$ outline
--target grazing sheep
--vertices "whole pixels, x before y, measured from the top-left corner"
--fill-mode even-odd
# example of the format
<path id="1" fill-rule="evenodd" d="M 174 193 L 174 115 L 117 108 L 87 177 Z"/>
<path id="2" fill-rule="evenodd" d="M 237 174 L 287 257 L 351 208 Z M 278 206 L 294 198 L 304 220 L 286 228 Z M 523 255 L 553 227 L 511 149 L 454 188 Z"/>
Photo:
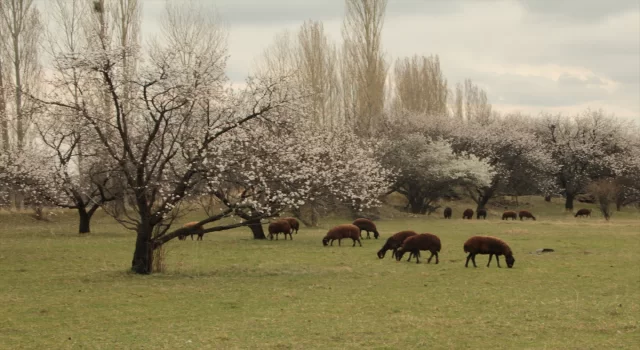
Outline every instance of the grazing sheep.
<path id="1" fill-rule="evenodd" d="M 514 211 L 505 211 L 502 216 L 502 220 L 508 220 L 510 217 L 512 220 L 516 220 L 518 216 L 516 212 Z"/>
<path id="2" fill-rule="evenodd" d="M 286 220 L 290 225 L 292 232 L 295 231 L 296 235 L 298 233 L 299 227 L 299 222 L 296 218 L 292 217 L 284 217 L 286 218 L 282 218 L 282 220 Z"/>
<path id="3" fill-rule="evenodd" d="M 397 249 L 401 246 L 405 239 L 411 236 L 417 235 L 417 233 L 413 231 L 401 231 L 396 233 L 387 239 L 386 243 L 383 246 L 377 253 L 377 256 L 381 259 L 383 259 L 385 255 L 387 250 L 392 250 L 392 259 L 396 256 Z"/>
<path id="4" fill-rule="evenodd" d="M 452 208 L 448 207 L 447 206 L 444 210 L 444 218 L 447 219 L 451 219 L 452 215 Z"/>
<path id="5" fill-rule="evenodd" d="M 416 259 L 416 263 L 419 263 L 420 251 L 430 251 L 431 255 L 427 261 L 429 264 L 434 255 L 436 258 L 436 264 L 439 264 L 438 253 L 441 249 L 441 242 L 438 236 L 428 233 L 424 233 L 406 238 L 401 247 L 396 251 L 396 260 L 400 261 L 405 252 L 411 252 Z M 412 258 L 410 257 L 408 261 Z"/>
<path id="6" fill-rule="evenodd" d="M 530 212 L 525 210 L 521 211 L 519 213 L 520 220 L 523 220 L 523 218 L 530 218 L 534 220 L 535 221 L 536 219 L 534 215 Z"/>
<path id="7" fill-rule="evenodd" d="M 340 247 L 342 239 L 351 238 L 353 241 L 353 245 L 355 248 L 356 240 L 362 248 L 362 245 L 360 239 L 360 228 L 352 224 L 342 224 L 330 229 L 322 241 L 323 245 L 326 246 L 331 242 L 331 246 L 333 245 L 333 241 L 337 239 Z"/>
<path id="8" fill-rule="evenodd" d="M 179 235 L 178 239 L 181 240 L 186 240 L 187 235 L 190 235 L 192 240 L 193 240 L 193 235 L 196 234 L 198 235 L 197 240 L 202 240 L 203 238 L 204 232 L 201 232 L 204 230 L 203 226 L 195 226 L 199 223 L 197 222 L 189 222 L 185 224 L 184 223 L 183 228 L 187 228 L 192 227 L 195 229 L 190 233 L 186 233 L 186 234 Z"/>
<path id="9" fill-rule="evenodd" d="M 290 225 L 288 221 L 280 219 L 280 220 L 275 221 L 270 223 L 268 227 L 269 235 L 270 240 L 273 240 L 273 236 L 275 233 L 276 239 L 277 241 L 278 239 L 278 235 L 279 233 L 283 233 L 286 241 L 287 237 L 288 233 L 292 241 L 292 230 Z"/>
<path id="10" fill-rule="evenodd" d="M 487 213 L 486 209 L 478 209 L 477 212 L 477 219 L 480 219 L 480 217 L 483 217 L 483 219 L 486 219 L 487 215 Z"/>
<path id="11" fill-rule="evenodd" d="M 489 254 L 489 260 L 487 266 L 488 268 L 489 266 L 493 255 L 495 255 L 498 267 L 500 268 L 499 255 L 504 255 L 509 268 L 513 267 L 515 260 L 509 246 L 503 241 L 495 237 L 487 236 L 473 236 L 464 243 L 464 251 L 469 254 L 466 261 L 465 267 L 468 267 L 468 262 L 471 260 L 476 268 L 475 256 L 478 254 Z"/>
<path id="12" fill-rule="evenodd" d="M 589 217 L 591 216 L 591 209 L 587 209 L 583 208 L 578 210 L 574 217 Z"/>
<path id="13" fill-rule="evenodd" d="M 471 220 L 473 216 L 474 212 L 472 209 L 466 209 L 463 213 L 463 219 L 467 219 Z"/>
<path id="14" fill-rule="evenodd" d="M 356 226 L 360 229 L 360 237 L 362 238 L 361 230 L 362 232 L 363 230 L 367 232 L 367 239 L 371 239 L 369 233 L 372 232 L 374 233 L 374 238 L 378 240 L 379 234 L 376 227 L 376 226 L 371 220 L 364 218 L 360 218 L 355 220 L 352 224 Z"/>

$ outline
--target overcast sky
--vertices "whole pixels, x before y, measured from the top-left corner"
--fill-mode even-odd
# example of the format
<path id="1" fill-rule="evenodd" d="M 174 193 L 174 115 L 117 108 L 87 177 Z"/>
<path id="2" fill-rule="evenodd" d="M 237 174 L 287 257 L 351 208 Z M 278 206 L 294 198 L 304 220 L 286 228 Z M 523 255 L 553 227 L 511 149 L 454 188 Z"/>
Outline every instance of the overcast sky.
<path id="1" fill-rule="evenodd" d="M 589 108 L 602 108 L 619 116 L 640 119 L 640 0 L 514 0 L 510 1 L 488 0 L 389 0 L 383 34 L 383 48 L 390 60 L 415 54 L 424 55 L 438 54 L 450 87 L 468 77 L 485 90 L 496 109 L 506 112 L 518 110 L 537 115 L 540 111 L 573 113 Z M 228 74 L 235 83 L 244 81 L 254 61 L 278 33 L 286 29 L 296 30 L 306 19 L 322 20 L 329 35 L 337 42 L 341 41 L 340 29 L 344 12 L 344 2 L 340 0 L 306 1 L 294 0 L 198 0 L 212 9 L 217 9 L 229 29 L 229 53 Z M 143 36 L 157 31 L 164 0 L 143 0 Z"/>

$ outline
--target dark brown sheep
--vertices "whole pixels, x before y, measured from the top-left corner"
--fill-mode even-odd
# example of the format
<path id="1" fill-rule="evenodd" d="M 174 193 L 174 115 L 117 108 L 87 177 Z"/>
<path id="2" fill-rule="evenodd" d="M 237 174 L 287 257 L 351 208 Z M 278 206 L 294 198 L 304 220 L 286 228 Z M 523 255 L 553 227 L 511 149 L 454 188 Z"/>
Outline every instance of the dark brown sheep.
<path id="1" fill-rule="evenodd" d="M 416 259 L 416 263 L 419 263 L 420 251 L 430 251 L 431 255 L 428 260 L 428 264 L 435 255 L 437 265 L 439 262 L 438 253 L 441 249 L 441 242 L 438 236 L 430 233 L 424 233 L 406 238 L 402 245 L 396 252 L 396 260 L 400 261 L 405 252 L 411 252 Z"/>
<path id="2" fill-rule="evenodd" d="M 286 220 L 290 225 L 292 232 L 295 231 L 296 235 L 298 233 L 299 227 L 299 222 L 296 218 L 292 217 L 284 217 L 286 218 L 282 218 L 282 220 Z"/>
<path id="3" fill-rule="evenodd" d="M 452 208 L 448 207 L 447 206 L 444 210 L 444 218 L 447 219 L 451 219 L 452 215 Z"/>
<path id="4" fill-rule="evenodd" d="M 387 239 L 386 243 L 383 246 L 377 253 L 377 256 L 381 259 L 383 259 L 385 255 L 387 250 L 392 250 L 392 258 L 394 258 L 396 254 L 398 248 L 401 246 L 405 239 L 411 236 L 417 235 L 417 233 L 413 231 L 401 231 L 396 233 Z"/>
<path id="5" fill-rule="evenodd" d="M 518 216 L 518 214 L 514 211 L 505 211 L 502 216 L 502 220 L 508 220 L 510 217 L 512 220 L 516 220 Z"/>
<path id="6" fill-rule="evenodd" d="M 376 226 L 371 220 L 363 218 L 360 218 L 355 220 L 352 224 L 356 226 L 360 229 L 360 232 L 364 230 L 365 231 L 367 232 L 367 239 L 371 239 L 369 233 L 372 232 L 374 233 L 374 238 L 378 240 L 379 234 L 376 227 Z M 362 238 L 361 232 L 360 235 L 361 239 Z"/>
<path id="7" fill-rule="evenodd" d="M 587 209 L 583 208 L 578 210 L 574 217 L 590 217 L 591 215 L 591 209 Z"/>
<path id="8" fill-rule="evenodd" d="M 466 262 L 465 267 L 467 267 L 470 260 L 473 262 L 474 267 L 477 267 L 475 260 L 475 256 L 478 254 L 489 254 L 489 260 L 487 266 L 488 268 L 493 255 L 495 255 L 498 267 L 500 268 L 499 255 L 504 255 L 509 268 L 513 267 L 515 260 L 509 246 L 503 241 L 495 237 L 487 236 L 473 236 L 464 243 L 464 249 L 465 253 L 469 253 Z"/>
<path id="9" fill-rule="evenodd" d="M 281 219 L 270 223 L 268 227 L 269 235 L 270 240 L 273 240 L 273 236 L 275 233 L 276 239 L 277 241 L 279 233 L 283 233 L 286 241 L 287 237 L 288 233 L 292 241 L 292 230 L 290 225 L 288 221 Z"/>
<path id="10" fill-rule="evenodd" d="M 521 220 L 523 220 L 523 218 L 530 218 L 534 220 L 535 221 L 536 219 L 534 215 L 530 212 L 525 210 L 523 210 L 519 212 L 520 221 Z"/>
<path id="11" fill-rule="evenodd" d="M 179 235 L 178 239 L 181 240 L 186 240 L 187 235 L 190 235 L 192 240 L 193 240 L 193 235 L 197 233 L 197 240 L 202 240 L 203 238 L 204 232 L 201 232 L 204 230 L 203 226 L 195 226 L 199 223 L 197 222 L 188 222 L 183 225 L 183 228 L 193 227 L 195 229 L 190 233 Z"/>
<path id="12" fill-rule="evenodd" d="M 362 245 L 360 239 L 360 228 L 352 224 L 342 224 L 330 229 L 322 241 L 323 245 L 326 246 L 330 243 L 333 245 L 333 241 L 337 239 L 340 247 L 341 241 L 343 239 L 352 238 L 354 248 L 357 241 L 361 247 Z"/>
<path id="13" fill-rule="evenodd" d="M 471 220 L 473 216 L 474 212 L 472 209 L 466 209 L 463 213 L 463 219 L 467 219 Z"/>
<path id="14" fill-rule="evenodd" d="M 477 219 L 480 219 L 482 217 L 484 219 L 486 219 L 487 215 L 487 213 L 486 209 L 478 209 L 477 212 Z"/>

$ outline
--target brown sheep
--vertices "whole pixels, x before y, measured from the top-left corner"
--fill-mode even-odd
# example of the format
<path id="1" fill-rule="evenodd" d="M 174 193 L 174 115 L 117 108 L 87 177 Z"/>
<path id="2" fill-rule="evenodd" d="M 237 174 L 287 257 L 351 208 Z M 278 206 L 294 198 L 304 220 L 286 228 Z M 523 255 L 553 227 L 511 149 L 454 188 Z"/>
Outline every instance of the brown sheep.
<path id="1" fill-rule="evenodd" d="M 396 254 L 398 248 L 401 246 L 405 239 L 411 236 L 417 235 L 417 233 L 413 231 L 401 231 L 396 233 L 387 239 L 386 243 L 383 246 L 377 253 L 377 256 L 381 259 L 383 259 L 385 255 L 387 250 L 392 250 L 392 258 L 394 258 Z"/>
<path id="2" fill-rule="evenodd" d="M 452 208 L 448 207 L 447 206 L 444 210 L 444 218 L 447 219 L 451 219 L 452 215 Z"/>
<path id="3" fill-rule="evenodd" d="M 438 253 L 441 249 L 441 242 L 438 236 L 428 233 L 424 233 L 406 238 L 401 247 L 396 251 L 396 260 L 400 261 L 405 252 L 411 252 L 416 259 L 416 263 L 419 263 L 420 251 L 430 251 L 431 255 L 427 261 L 429 264 L 434 255 L 436 258 L 436 264 L 439 263 Z M 410 261 L 411 256 L 409 258 Z"/>
<path id="4" fill-rule="evenodd" d="M 463 213 L 463 219 L 467 219 L 471 220 L 473 216 L 474 212 L 472 209 L 466 209 Z"/>
<path id="5" fill-rule="evenodd" d="M 342 239 L 351 238 L 353 241 L 353 246 L 354 248 L 357 241 L 362 248 L 362 245 L 360 239 L 360 228 L 352 224 L 343 224 L 332 228 L 328 232 L 322 241 L 323 245 L 326 246 L 330 243 L 333 245 L 333 241 L 337 239 L 340 247 Z"/>
<path id="6" fill-rule="evenodd" d="M 488 268 L 489 266 L 493 255 L 495 255 L 498 267 L 500 268 L 499 255 L 504 255 L 509 268 L 513 267 L 515 260 L 509 246 L 503 241 L 495 237 L 487 236 L 473 236 L 464 243 L 464 249 L 465 253 L 469 253 L 466 262 L 465 267 L 468 267 L 468 262 L 471 260 L 476 268 L 475 256 L 478 254 L 489 254 L 489 260 L 487 266 Z"/>
<path id="7" fill-rule="evenodd" d="M 292 232 L 295 231 L 296 235 L 298 233 L 299 227 L 299 222 L 296 218 L 292 217 L 284 217 L 286 218 L 282 218 L 282 220 L 287 220 L 285 221 L 289 222 Z"/>
<path id="8" fill-rule="evenodd" d="M 283 233 L 286 241 L 287 235 L 288 233 L 292 241 L 292 234 L 291 236 L 292 231 L 291 227 L 288 221 L 284 220 L 281 219 L 270 223 L 268 227 L 269 235 L 270 240 L 273 240 L 273 236 L 275 233 L 276 239 L 277 241 L 279 233 Z"/>
<path id="9" fill-rule="evenodd" d="M 589 217 L 591 216 L 591 209 L 587 209 L 583 208 L 578 210 L 574 217 Z"/>
<path id="10" fill-rule="evenodd" d="M 360 229 L 360 232 L 363 231 L 363 230 L 367 232 L 367 239 L 371 239 L 369 233 L 372 232 L 374 233 L 374 238 L 378 240 L 379 234 L 376 227 L 376 226 L 371 220 L 363 218 L 360 218 L 355 220 L 352 224 L 356 226 Z M 360 237 L 362 238 L 362 234 L 360 233 Z"/>
<path id="11" fill-rule="evenodd" d="M 523 210 L 519 212 L 520 221 L 521 220 L 523 220 L 523 218 L 530 218 L 534 220 L 535 221 L 536 219 L 534 215 L 530 212 L 525 210 Z"/>
<path id="12" fill-rule="evenodd" d="M 202 240 L 203 238 L 204 232 L 201 232 L 204 230 L 203 226 L 195 226 L 199 223 L 197 222 L 188 222 L 183 225 L 183 228 L 187 228 L 192 227 L 195 229 L 190 233 L 186 233 L 186 234 L 179 235 L 178 239 L 181 240 L 186 240 L 187 235 L 190 235 L 192 240 L 193 240 L 193 235 L 196 234 L 198 235 L 197 240 Z"/>
<path id="13" fill-rule="evenodd" d="M 508 220 L 510 217 L 512 220 L 516 220 L 518 216 L 518 214 L 514 211 L 505 211 L 502 216 L 502 220 Z"/>
<path id="14" fill-rule="evenodd" d="M 477 212 L 477 218 L 479 221 L 480 217 L 483 217 L 483 219 L 486 219 L 487 215 L 487 213 L 486 209 L 478 209 Z"/>

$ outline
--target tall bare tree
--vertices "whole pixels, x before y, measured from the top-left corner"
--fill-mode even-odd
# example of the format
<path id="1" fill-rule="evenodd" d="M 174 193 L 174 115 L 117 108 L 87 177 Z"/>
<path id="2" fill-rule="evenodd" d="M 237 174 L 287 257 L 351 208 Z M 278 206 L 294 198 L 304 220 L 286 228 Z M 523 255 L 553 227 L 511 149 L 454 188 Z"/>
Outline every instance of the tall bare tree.
<path id="1" fill-rule="evenodd" d="M 448 113 L 447 98 L 448 94 L 447 83 L 441 70 L 439 58 L 437 55 L 428 57 L 416 55 L 410 58 L 405 58 L 396 62 L 394 73 L 394 85 L 395 93 L 392 107 L 396 110 L 411 112 L 416 114 L 431 115 L 444 115 Z"/>
<path id="2" fill-rule="evenodd" d="M 331 127 L 336 125 L 339 112 L 339 86 L 337 62 L 337 53 L 335 45 L 331 43 L 325 34 L 323 24 L 315 21 L 308 21 L 303 24 L 298 33 L 298 46 L 295 52 L 298 70 L 297 75 L 300 84 L 306 86 L 311 94 L 311 117 L 317 123 L 324 126 Z"/>
<path id="3" fill-rule="evenodd" d="M 33 117 L 32 105 L 29 100 L 24 98 L 25 93 L 32 93 L 37 86 L 41 73 L 38 51 L 38 45 L 42 30 L 39 13 L 32 0 L 3 0 L 0 9 L 0 25 L 4 40 L 0 41 L 3 46 L 3 50 L 7 57 L 7 64 L 11 66 L 9 79 L 2 79 L 5 86 L 9 85 L 8 80 L 12 82 L 14 93 L 13 107 L 15 116 L 16 148 L 22 149 L 26 141 L 27 133 Z"/>
<path id="4" fill-rule="evenodd" d="M 346 14 L 343 25 L 342 32 L 344 41 L 343 46 L 341 70 L 343 97 L 343 106 L 346 120 L 358 135 L 368 136 L 375 132 L 382 120 L 384 104 L 386 75 L 388 68 L 388 64 L 382 53 L 381 37 L 387 0 L 346 0 Z"/>
<path id="5" fill-rule="evenodd" d="M 480 87 L 473 83 L 471 79 L 466 79 L 463 84 L 458 83 L 454 94 L 452 107 L 454 116 L 461 120 L 470 121 L 475 121 L 484 125 L 489 124 L 493 115 L 492 110 L 492 106 L 489 102 L 486 92 Z"/>

